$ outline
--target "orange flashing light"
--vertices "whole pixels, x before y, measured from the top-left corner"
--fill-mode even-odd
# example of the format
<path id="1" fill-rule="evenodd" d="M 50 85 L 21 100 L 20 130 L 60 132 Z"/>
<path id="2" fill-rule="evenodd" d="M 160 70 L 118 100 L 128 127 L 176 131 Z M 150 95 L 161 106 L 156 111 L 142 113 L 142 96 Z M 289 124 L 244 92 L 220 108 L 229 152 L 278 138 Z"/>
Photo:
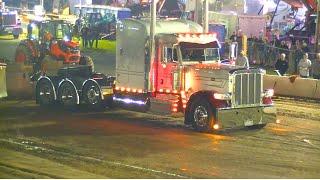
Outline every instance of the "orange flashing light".
<path id="1" fill-rule="evenodd" d="M 120 87 L 117 87 L 114 89 L 119 90 L 120 90 Z"/>
<path id="2" fill-rule="evenodd" d="M 137 89 L 132 89 L 132 92 L 135 93 L 137 92 Z"/>
<path id="3" fill-rule="evenodd" d="M 129 92 L 131 91 L 131 88 L 126 88 L 126 91 Z"/>
<path id="4" fill-rule="evenodd" d="M 220 128 L 218 124 L 214 124 L 213 127 L 213 129 L 218 130 Z"/>
<path id="5" fill-rule="evenodd" d="M 186 104 L 184 104 L 183 106 L 184 110 L 186 108 Z"/>
<path id="6" fill-rule="evenodd" d="M 160 91 L 162 94 L 163 90 L 164 89 L 159 89 L 159 93 Z"/>
<path id="7" fill-rule="evenodd" d="M 144 90 L 140 89 L 139 88 L 138 93 L 143 93 L 143 91 Z"/>
<path id="8" fill-rule="evenodd" d="M 178 104 L 173 104 L 173 107 L 178 107 Z"/>
<path id="9" fill-rule="evenodd" d="M 125 88 L 123 87 L 121 87 L 121 91 L 125 91 Z"/>
<path id="10" fill-rule="evenodd" d="M 166 93 L 170 93 L 171 92 L 168 88 L 166 91 Z"/>
<path id="11" fill-rule="evenodd" d="M 173 113 L 174 112 L 177 112 L 179 110 L 176 108 L 172 108 Z"/>

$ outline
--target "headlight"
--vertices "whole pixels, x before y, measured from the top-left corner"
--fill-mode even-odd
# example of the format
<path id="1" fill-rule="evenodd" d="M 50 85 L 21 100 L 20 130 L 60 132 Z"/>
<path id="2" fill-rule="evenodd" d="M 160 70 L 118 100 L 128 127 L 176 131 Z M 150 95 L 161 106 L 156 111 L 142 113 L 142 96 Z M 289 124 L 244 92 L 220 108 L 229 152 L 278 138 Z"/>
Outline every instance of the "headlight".
<path id="1" fill-rule="evenodd" d="M 70 41 L 70 40 L 68 36 L 64 36 L 63 40 L 66 41 Z"/>
<path id="2" fill-rule="evenodd" d="M 231 100 L 231 95 L 230 94 L 226 94 L 214 93 L 214 95 L 213 95 L 215 99 L 222 100 Z"/>
<path id="3" fill-rule="evenodd" d="M 268 89 L 264 91 L 263 96 L 266 97 L 273 97 L 274 95 L 274 90 L 272 89 Z"/>

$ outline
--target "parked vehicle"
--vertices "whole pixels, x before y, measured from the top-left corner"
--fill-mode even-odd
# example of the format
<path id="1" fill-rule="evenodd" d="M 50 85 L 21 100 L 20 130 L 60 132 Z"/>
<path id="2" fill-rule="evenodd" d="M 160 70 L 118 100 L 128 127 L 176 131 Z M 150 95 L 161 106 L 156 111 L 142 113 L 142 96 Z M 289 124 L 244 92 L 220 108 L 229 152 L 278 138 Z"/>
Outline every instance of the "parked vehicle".
<path id="1" fill-rule="evenodd" d="M 72 35 L 71 27 L 70 23 L 62 20 L 47 20 L 45 21 L 39 21 L 41 22 L 34 21 L 28 25 L 29 31 L 27 39 L 21 41 L 16 50 L 15 62 L 19 63 L 23 63 L 27 65 L 38 64 L 37 67 L 39 67 L 44 58 L 49 56 L 52 59 L 56 61 L 60 61 L 64 64 L 78 64 L 81 58 L 80 54 L 79 43 L 72 41 Z"/>
<path id="2" fill-rule="evenodd" d="M 0 9 L 0 34 L 8 34 L 6 33 L 12 34 L 15 39 L 18 39 L 21 33 L 22 33 L 21 22 L 18 15 L 17 11 L 10 11 L 6 9 Z"/>

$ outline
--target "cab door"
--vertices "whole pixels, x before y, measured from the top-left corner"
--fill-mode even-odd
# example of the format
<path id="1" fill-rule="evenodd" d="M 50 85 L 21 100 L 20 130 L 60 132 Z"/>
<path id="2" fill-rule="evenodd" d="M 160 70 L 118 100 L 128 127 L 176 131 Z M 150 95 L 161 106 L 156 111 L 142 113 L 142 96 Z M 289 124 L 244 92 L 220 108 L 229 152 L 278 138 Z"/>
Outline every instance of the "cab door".
<path id="1" fill-rule="evenodd" d="M 173 91 L 174 90 L 178 90 L 179 88 L 177 84 L 178 84 L 180 78 L 179 75 L 178 71 L 179 67 L 178 61 L 177 50 L 174 46 L 163 46 L 162 48 L 161 61 L 160 65 L 158 67 L 158 85 L 157 83 L 158 90 L 157 88 L 158 92 L 160 89 Z"/>

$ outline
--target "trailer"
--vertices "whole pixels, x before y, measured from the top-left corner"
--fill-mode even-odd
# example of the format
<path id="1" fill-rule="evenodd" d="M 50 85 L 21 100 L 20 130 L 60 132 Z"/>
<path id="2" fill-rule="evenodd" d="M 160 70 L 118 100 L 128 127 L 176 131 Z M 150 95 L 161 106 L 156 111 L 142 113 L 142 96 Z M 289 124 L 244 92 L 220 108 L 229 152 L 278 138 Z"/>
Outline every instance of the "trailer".
<path id="1" fill-rule="evenodd" d="M 36 102 L 42 106 L 50 106 L 59 103 L 64 106 L 71 108 L 75 107 L 77 105 L 83 104 L 88 106 L 93 109 L 100 109 L 104 107 L 112 104 L 113 86 L 114 78 L 110 76 L 106 76 L 100 73 L 94 73 L 91 66 L 85 66 L 77 65 L 75 66 L 67 66 L 60 69 L 56 73 L 46 74 L 41 74 L 37 79 L 35 88 L 35 92 Z"/>

